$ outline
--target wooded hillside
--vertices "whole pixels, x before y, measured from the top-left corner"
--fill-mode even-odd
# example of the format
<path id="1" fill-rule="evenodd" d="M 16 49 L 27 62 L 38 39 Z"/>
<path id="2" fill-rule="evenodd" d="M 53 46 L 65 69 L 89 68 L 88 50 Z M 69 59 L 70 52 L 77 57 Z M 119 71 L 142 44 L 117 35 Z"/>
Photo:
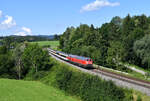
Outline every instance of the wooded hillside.
<path id="1" fill-rule="evenodd" d="M 132 16 L 128 15 L 124 18 L 121 18 L 117 16 L 113 18 L 112 19 L 109 23 L 104 24 L 100 27 L 95 28 L 94 25 L 88 26 L 90 25 L 82 24 L 77 28 L 73 27 L 68 27 L 61 37 L 60 40 L 60 48 L 65 52 L 84 56 L 91 57 L 94 61 L 97 64 L 105 66 L 112 68 L 117 68 L 120 61 L 121 62 L 126 62 L 140 66 L 146 69 L 150 69 L 150 51 L 149 53 L 150 47 L 150 17 L 148 17 L 144 15 L 130 17 Z"/>

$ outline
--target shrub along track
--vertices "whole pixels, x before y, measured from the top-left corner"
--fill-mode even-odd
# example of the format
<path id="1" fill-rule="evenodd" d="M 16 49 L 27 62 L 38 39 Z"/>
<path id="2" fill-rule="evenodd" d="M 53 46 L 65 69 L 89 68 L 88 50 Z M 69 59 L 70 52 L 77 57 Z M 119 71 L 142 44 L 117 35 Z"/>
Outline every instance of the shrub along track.
<path id="1" fill-rule="evenodd" d="M 113 81 L 116 85 L 126 88 L 134 89 L 139 91 L 150 96 L 150 82 L 146 81 L 131 77 L 129 77 L 125 75 L 118 74 L 107 70 L 101 69 L 85 69 L 79 66 L 72 64 L 69 62 L 65 60 L 64 61 L 64 57 L 60 58 L 62 57 L 60 56 L 59 55 L 52 52 L 48 49 L 49 53 L 53 58 L 57 59 L 57 60 L 69 65 L 71 65 L 71 66 L 81 70 L 81 71 L 86 72 L 91 74 L 96 75 L 102 78 L 102 79 L 109 80 Z"/>

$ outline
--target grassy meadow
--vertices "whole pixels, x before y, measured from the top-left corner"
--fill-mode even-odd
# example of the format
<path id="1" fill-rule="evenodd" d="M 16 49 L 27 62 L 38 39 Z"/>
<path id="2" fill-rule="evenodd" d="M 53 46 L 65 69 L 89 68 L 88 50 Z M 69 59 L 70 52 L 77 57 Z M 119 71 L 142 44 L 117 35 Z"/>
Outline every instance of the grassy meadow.
<path id="1" fill-rule="evenodd" d="M 14 80 L 4 79 L 0 79 L 0 101 L 79 101 L 79 100 L 75 98 L 70 96 L 66 96 L 63 92 L 57 89 L 50 86 L 46 86 L 46 85 L 36 81 L 30 81 Z"/>
<path id="2" fill-rule="evenodd" d="M 57 48 L 59 45 L 59 41 L 39 41 L 35 42 L 31 42 L 29 43 L 36 44 L 36 43 L 40 45 L 39 46 L 45 47 L 43 46 L 49 46 L 54 49 L 58 49 Z"/>

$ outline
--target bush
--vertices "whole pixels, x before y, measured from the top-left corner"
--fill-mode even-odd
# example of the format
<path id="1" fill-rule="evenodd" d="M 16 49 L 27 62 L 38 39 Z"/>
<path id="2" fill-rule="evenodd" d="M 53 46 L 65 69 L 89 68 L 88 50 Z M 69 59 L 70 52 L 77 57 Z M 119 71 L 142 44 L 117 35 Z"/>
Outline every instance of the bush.
<path id="1" fill-rule="evenodd" d="M 125 94 L 126 98 L 125 97 L 124 101 L 133 101 L 134 100 L 133 95 L 133 94 L 132 90 L 125 90 Z"/>
<path id="2" fill-rule="evenodd" d="M 150 73 L 146 73 L 145 76 L 147 78 L 149 78 L 150 77 Z"/>
<path id="3" fill-rule="evenodd" d="M 57 71 L 56 76 L 56 85 L 61 89 L 72 95 L 75 95 L 80 96 L 83 101 L 102 101 L 100 100 L 109 101 L 123 101 L 123 100 L 125 97 L 124 90 L 116 86 L 110 81 L 104 81 L 99 78 L 100 77 L 90 75 L 88 74 L 83 73 L 75 71 L 69 69 L 64 66 Z"/>
<path id="4" fill-rule="evenodd" d="M 142 100 L 141 96 L 138 96 L 137 99 L 137 101 L 142 101 Z"/>
<path id="5" fill-rule="evenodd" d="M 38 80 L 42 78 L 47 75 L 47 72 L 45 71 L 40 71 L 36 72 L 33 76 L 33 79 L 36 80 Z"/>

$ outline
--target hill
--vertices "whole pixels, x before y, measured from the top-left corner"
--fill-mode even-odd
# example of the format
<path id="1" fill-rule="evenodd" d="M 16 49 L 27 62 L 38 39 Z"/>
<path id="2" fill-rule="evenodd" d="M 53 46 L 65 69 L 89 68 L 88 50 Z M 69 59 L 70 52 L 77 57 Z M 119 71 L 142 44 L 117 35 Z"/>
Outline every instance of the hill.
<path id="1" fill-rule="evenodd" d="M 33 81 L 35 82 L 31 81 L 27 81 L 15 80 L 4 79 L 0 79 L 0 101 L 77 101 L 79 100 L 69 96 L 67 96 L 62 92 L 59 90 L 57 90 L 57 89 L 50 86 L 47 86 L 39 82 Z"/>
<path id="2" fill-rule="evenodd" d="M 37 36 L 42 37 L 50 39 L 54 39 L 54 35 L 39 35 Z"/>

